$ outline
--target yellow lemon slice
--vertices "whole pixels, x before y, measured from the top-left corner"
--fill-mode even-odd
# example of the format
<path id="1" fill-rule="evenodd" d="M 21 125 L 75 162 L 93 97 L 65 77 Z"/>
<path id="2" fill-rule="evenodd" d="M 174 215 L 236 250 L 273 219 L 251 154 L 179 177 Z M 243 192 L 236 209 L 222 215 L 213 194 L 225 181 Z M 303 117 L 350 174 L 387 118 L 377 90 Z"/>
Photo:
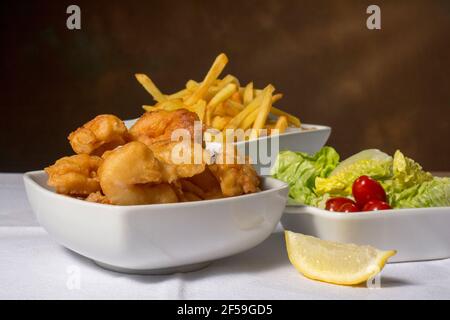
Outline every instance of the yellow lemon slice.
<path id="1" fill-rule="evenodd" d="M 396 254 L 396 251 L 382 251 L 370 246 L 361 246 L 353 244 L 346 244 L 322 240 L 314 237 L 288 231 L 285 231 L 285 237 L 288 255 L 291 262 L 298 271 L 308 278 L 325 282 L 344 285 L 355 285 L 366 281 L 374 276 L 382 270 L 385 264 L 390 257 Z"/>

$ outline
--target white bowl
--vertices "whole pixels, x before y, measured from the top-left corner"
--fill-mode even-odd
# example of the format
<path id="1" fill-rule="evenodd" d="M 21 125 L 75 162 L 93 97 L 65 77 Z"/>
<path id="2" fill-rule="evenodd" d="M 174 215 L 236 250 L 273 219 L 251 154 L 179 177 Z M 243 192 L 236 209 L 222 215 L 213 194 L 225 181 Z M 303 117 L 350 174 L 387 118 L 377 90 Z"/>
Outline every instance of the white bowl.
<path id="1" fill-rule="evenodd" d="M 320 150 L 325 144 L 331 133 L 331 128 L 327 126 L 311 124 L 302 124 L 301 128 L 294 128 L 290 127 L 283 133 L 276 136 L 263 136 L 251 141 L 244 141 L 236 143 L 238 150 L 243 154 L 249 155 L 249 150 L 258 150 L 258 156 L 253 156 L 251 157 L 254 162 L 254 166 L 259 175 L 270 175 L 270 168 L 274 163 L 279 152 L 285 150 L 307 152 L 305 153 L 313 154 Z M 129 128 L 138 120 L 136 119 L 124 121 L 126 126 Z M 278 140 L 278 147 L 272 151 L 271 149 L 274 138 Z M 267 154 L 267 158 L 260 155 Z M 206 147 L 209 148 L 208 144 Z"/>
<path id="2" fill-rule="evenodd" d="M 279 221 L 287 200 L 288 187 L 284 182 L 271 178 L 263 178 L 261 192 L 229 198 L 182 203 L 130 206 L 117 206 L 92 203 L 57 194 L 46 185 L 47 175 L 43 170 L 25 173 L 24 178 L 27 195 L 32 208 L 39 222 L 54 239 L 64 246 L 82 255 L 92 259 L 100 265 L 118 271 L 136 273 L 170 273 L 182 271 L 189 271 L 202 267 L 208 262 L 247 250 L 259 244 L 269 236 Z"/>
<path id="3" fill-rule="evenodd" d="M 239 151 L 246 155 L 250 154 L 248 150 L 257 150 L 257 156 L 250 156 L 254 161 L 254 166 L 258 174 L 266 176 L 266 175 L 270 175 L 270 169 L 274 164 L 279 152 L 285 150 L 307 152 L 305 153 L 313 154 L 319 151 L 325 144 L 331 133 L 331 128 L 326 126 L 310 124 L 302 124 L 302 128 L 288 128 L 285 132 L 275 136 L 263 136 L 254 140 L 237 142 L 236 145 Z M 275 139 L 278 139 L 278 147 L 272 150 Z M 268 155 L 266 157 L 260 155 Z"/>
<path id="4" fill-rule="evenodd" d="M 288 205 L 281 220 L 282 224 L 285 229 L 321 238 L 326 240 L 365 245 L 371 245 L 384 250 L 396 249 L 398 253 L 389 260 L 392 262 L 426 260 L 446 258 L 450 257 L 450 207 L 407 209 L 396 209 L 372 212 L 338 213 L 307 206 L 294 206 Z"/>

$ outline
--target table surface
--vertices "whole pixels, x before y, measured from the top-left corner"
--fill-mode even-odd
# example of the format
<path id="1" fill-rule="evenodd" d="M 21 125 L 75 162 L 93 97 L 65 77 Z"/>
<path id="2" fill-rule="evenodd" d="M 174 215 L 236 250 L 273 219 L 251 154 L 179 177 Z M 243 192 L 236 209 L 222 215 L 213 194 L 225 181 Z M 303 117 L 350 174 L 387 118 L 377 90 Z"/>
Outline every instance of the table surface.
<path id="1" fill-rule="evenodd" d="M 277 229 L 268 239 L 258 246 L 246 252 L 214 262 L 207 268 L 191 273 L 162 276 L 146 276 L 122 274 L 102 269 L 89 260 L 57 244 L 48 235 L 37 223 L 27 201 L 21 174 L 0 174 L 0 299 L 450 299 L 450 259 L 422 262 L 388 264 L 382 272 L 379 288 L 368 288 L 364 286 L 352 287 L 338 286 L 309 280 L 300 275 L 289 262 L 286 254 L 281 227 Z"/>

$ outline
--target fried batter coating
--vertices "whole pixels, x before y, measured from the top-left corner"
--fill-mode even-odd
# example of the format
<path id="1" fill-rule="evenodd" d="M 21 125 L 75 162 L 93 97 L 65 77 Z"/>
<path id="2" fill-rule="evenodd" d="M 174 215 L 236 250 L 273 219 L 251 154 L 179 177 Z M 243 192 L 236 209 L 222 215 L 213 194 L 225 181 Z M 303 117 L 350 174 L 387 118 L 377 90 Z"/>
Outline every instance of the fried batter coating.
<path id="1" fill-rule="evenodd" d="M 85 200 L 89 202 L 92 202 L 104 204 L 112 204 L 110 200 L 104 195 L 100 192 L 102 191 L 96 191 L 98 192 L 91 193 Z"/>
<path id="2" fill-rule="evenodd" d="M 80 154 L 89 154 L 101 156 L 105 151 L 114 149 L 118 146 L 125 144 L 129 139 L 128 131 L 123 121 L 114 115 L 105 114 L 103 115 L 99 115 L 76 130 L 69 135 L 68 139 L 75 153 Z"/>
<path id="3" fill-rule="evenodd" d="M 183 185 L 183 189 L 196 195 L 202 199 L 205 200 L 222 198 L 224 196 L 222 192 L 220 184 L 218 180 L 212 173 L 208 165 L 203 172 L 192 177 L 186 179 L 182 181 Z"/>
<path id="4" fill-rule="evenodd" d="M 225 196 L 237 196 L 242 194 L 253 193 L 259 191 L 260 179 L 252 165 L 248 164 L 218 164 L 216 163 L 208 166 L 209 169 L 218 180 L 220 184 L 222 192 Z"/>
<path id="5" fill-rule="evenodd" d="M 141 116 L 133 126 L 129 130 L 133 140 L 137 140 L 149 145 L 159 141 L 166 140 L 171 141 L 172 133 L 177 129 L 185 129 L 189 132 L 191 139 L 194 139 L 194 125 L 195 121 L 200 121 L 197 114 L 184 109 L 180 109 L 173 111 L 159 110 L 157 111 L 147 112 Z"/>
<path id="6" fill-rule="evenodd" d="M 164 181 L 171 183 L 181 178 L 191 177 L 204 171 L 206 167 L 206 164 L 210 162 L 210 154 L 199 145 L 198 144 L 178 142 L 174 142 L 166 140 L 155 142 L 147 146 L 153 151 L 155 157 L 161 162 Z"/>
<path id="7" fill-rule="evenodd" d="M 99 157 L 85 154 L 80 154 L 62 158 L 58 160 L 51 166 L 44 168 L 49 177 L 48 180 L 48 185 L 54 187 L 57 193 L 75 196 L 79 196 L 83 197 L 101 190 L 99 180 L 97 175 L 97 171 L 103 160 Z"/>
<path id="8" fill-rule="evenodd" d="M 177 202 L 178 200 L 176 193 L 168 183 L 164 183 L 163 170 L 162 166 L 153 153 L 145 144 L 136 141 L 129 143 L 110 152 L 105 155 L 103 164 L 99 167 L 98 174 L 101 187 L 104 194 L 113 204 L 120 205 L 130 205 Z"/>

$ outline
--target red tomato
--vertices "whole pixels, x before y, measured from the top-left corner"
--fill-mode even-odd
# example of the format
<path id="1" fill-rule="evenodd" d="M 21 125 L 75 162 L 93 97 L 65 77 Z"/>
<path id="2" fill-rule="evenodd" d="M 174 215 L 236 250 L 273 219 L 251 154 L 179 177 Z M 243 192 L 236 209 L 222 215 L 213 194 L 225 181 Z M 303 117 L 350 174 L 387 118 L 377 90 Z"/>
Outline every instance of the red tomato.
<path id="1" fill-rule="evenodd" d="M 345 203 L 340 207 L 338 211 L 341 212 L 356 212 L 361 211 L 355 203 L 347 203 L 349 202 Z"/>
<path id="2" fill-rule="evenodd" d="M 342 205 L 347 203 L 354 204 L 355 204 L 353 200 L 348 198 L 342 197 L 337 197 L 333 198 L 330 198 L 326 203 L 326 210 L 333 211 L 341 211 L 339 210 Z"/>
<path id="3" fill-rule="evenodd" d="M 383 201 L 375 200 L 371 200 L 366 203 L 363 208 L 363 211 L 374 211 L 383 210 L 392 209 L 390 205 L 387 203 Z"/>
<path id="4" fill-rule="evenodd" d="M 386 202 L 386 194 L 383 188 L 380 183 L 373 179 L 369 177 L 364 175 L 355 180 L 352 187 L 352 192 L 358 206 L 362 208 L 368 201 L 373 200 L 377 200 L 381 201 Z"/>

